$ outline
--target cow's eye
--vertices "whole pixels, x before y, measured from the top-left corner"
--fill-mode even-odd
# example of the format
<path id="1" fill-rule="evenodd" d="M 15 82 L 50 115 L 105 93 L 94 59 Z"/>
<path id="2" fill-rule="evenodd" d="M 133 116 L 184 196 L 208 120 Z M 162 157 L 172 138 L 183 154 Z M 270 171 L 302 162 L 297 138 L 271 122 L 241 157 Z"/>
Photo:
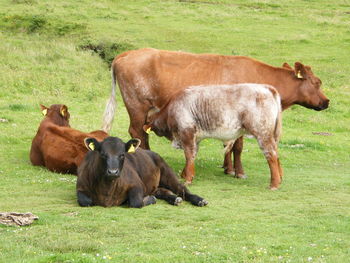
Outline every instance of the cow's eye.
<path id="1" fill-rule="evenodd" d="M 107 154 L 102 152 L 101 151 L 101 156 L 103 159 L 107 159 Z"/>
<path id="2" fill-rule="evenodd" d="M 123 155 L 122 153 L 119 157 L 120 160 L 123 160 L 125 157 L 124 153 Z"/>

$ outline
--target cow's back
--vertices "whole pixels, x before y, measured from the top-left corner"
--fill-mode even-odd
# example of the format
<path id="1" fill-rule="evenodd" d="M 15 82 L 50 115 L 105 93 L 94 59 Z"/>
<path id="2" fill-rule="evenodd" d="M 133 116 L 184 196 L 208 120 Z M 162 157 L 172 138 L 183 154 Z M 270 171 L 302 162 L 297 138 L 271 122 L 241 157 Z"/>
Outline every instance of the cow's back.
<path id="1" fill-rule="evenodd" d="M 127 153 L 125 159 L 123 170 L 123 176 L 127 178 L 131 183 L 138 181 L 138 178 L 142 181 L 146 195 L 154 194 L 154 192 L 159 185 L 160 175 L 160 167 L 159 163 L 161 160 L 159 155 L 151 151 L 138 148 L 135 153 Z M 130 176 L 131 173 L 134 176 Z M 139 178 L 134 177 L 136 176 Z"/>
<path id="2" fill-rule="evenodd" d="M 242 56 L 228 56 L 209 54 L 197 54 L 151 49 L 141 49 L 139 50 L 129 51 L 118 56 L 113 62 L 113 66 L 124 100 L 127 105 L 129 99 L 135 96 L 141 101 L 147 102 L 151 102 L 152 106 L 161 107 L 170 98 L 176 93 L 190 86 L 213 84 L 258 83 L 262 83 L 273 84 L 269 78 L 268 73 L 264 74 L 266 67 L 272 68 L 272 67 L 251 58 Z"/>
<path id="3" fill-rule="evenodd" d="M 238 84 L 234 85 L 214 85 L 190 87 L 182 92 L 169 103 L 168 109 L 168 113 L 170 125 L 173 125 L 170 130 L 182 130 L 190 128 L 196 130 L 196 133 L 199 138 L 215 138 L 224 140 L 228 140 L 239 137 L 244 133 L 245 127 L 252 120 L 267 120 L 274 123 L 280 111 L 280 103 L 278 94 L 274 88 L 268 85 L 252 84 Z"/>

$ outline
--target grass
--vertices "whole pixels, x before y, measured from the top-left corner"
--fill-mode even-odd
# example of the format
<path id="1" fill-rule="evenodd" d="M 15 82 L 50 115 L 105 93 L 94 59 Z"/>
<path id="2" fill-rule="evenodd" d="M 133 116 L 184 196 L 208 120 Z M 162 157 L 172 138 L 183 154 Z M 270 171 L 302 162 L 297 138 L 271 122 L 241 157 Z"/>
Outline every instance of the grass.
<path id="1" fill-rule="evenodd" d="M 349 181 L 350 161 L 350 108 L 349 64 L 350 40 L 350 1 L 285 1 L 174 0 L 164 1 L 70 1 L 0 0 L 0 72 L 0 118 L 7 120 L 0 123 L 0 211 L 32 212 L 40 217 L 32 226 L 19 228 L 0 226 L 0 262 L 346 262 L 350 256 L 350 185 Z M 39 104 L 65 103 L 70 109 L 72 127 L 86 131 L 100 128 L 104 106 L 110 91 L 109 63 L 114 55 L 123 51 L 143 47 L 223 54 L 247 55 L 276 66 L 297 61 L 310 65 L 323 82 L 323 89 L 331 101 L 329 109 L 318 113 L 295 105 L 283 113 L 283 135 L 280 144 L 280 154 L 285 176 L 281 189 L 275 192 L 267 190 L 269 180 L 268 167 L 254 139 L 245 139 L 243 162 L 249 180 L 236 180 L 222 173 L 220 166 L 223 156 L 220 142 L 209 140 L 203 142 L 196 162 L 197 176 L 189 190 L 206 198 L 210 202 L 206 208 L 197 208 L 185 203 L 178 207 L 172 207 L 162 201 L 139 210 L 121 207 L 107 208 L 80 208 L 75 201 L 75 176 L 50 173 L 46 169 L 30 166 L 29 149 L 41 118 Z M 151 145 L 178 173 L 184 165 L 183 152 L 171 148 L 169 142 L 152 134 Z M 118 107 L 112 134 L 127 140 L 128 117 L 119 94 Z M 331 134 L 323 137 L 322 132 Z"/>

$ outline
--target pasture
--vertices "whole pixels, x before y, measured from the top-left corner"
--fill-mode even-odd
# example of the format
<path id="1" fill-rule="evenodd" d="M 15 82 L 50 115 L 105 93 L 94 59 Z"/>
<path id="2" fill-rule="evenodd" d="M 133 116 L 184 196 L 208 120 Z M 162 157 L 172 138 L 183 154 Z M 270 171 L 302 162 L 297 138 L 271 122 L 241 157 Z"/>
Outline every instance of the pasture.
<path id="1" fill-rule="evenodd" d="M 18 228 L 0 225 L 0 262 L 348 262 L 350 257 L 350 57 L 350 1 L 300 0 L 291 1 L 283 0 L 207 0 L 125 1 L 119 0 L 77 1 L 0 0 L 0 211 L 32 212 L 40 218 L 30 226 Z M 212 140 L 202 141 L 196 163 L 196 177 L 189 189 L 209 201 L 209 205 L 201 208 L 185 203 L 178 207 L 171 206 L 164 201 L 141 209 L 131 209 L 123 207 L 104 208 L 100 207 L 82 208 L 77 205 L 75 190 L 76 176 L 56 174 L 30 164 L 28 151 L 42 117 L 39 104 L 50 105 L 56 103 L 66 104 L 71 114 L 71 126 L 82 131 L 91 131 L 101 127 L 104 108 L 110 92 L 110 80 L 109 63 L 114 56 L 126 50 L 142 47 L 233 55 L 247 55 L 275 66 L 298 61 L 310 66 L 323 83 L 322 89 L 331 102 L 327 110 L 318 112 L 295 105 L 283 113 L 283 132 L 278 151 L 285 174 L 279 191 L 267 190 L 270 177 L 267 163 L 255 140 L 246 138 L 242 158 L 248 180 L 238 180 L 224 174 L 220 167 L 223 160 L 222 143 Z M 152 134 L 150 140 L 152 149 L 160 154 L 178 174 L 185 164 L 183 152 L 172 148 L 168 140 Z M 111 134 L 127 141 L 129 120 L 119 92 L 117 98 L 117 110 Z"/>

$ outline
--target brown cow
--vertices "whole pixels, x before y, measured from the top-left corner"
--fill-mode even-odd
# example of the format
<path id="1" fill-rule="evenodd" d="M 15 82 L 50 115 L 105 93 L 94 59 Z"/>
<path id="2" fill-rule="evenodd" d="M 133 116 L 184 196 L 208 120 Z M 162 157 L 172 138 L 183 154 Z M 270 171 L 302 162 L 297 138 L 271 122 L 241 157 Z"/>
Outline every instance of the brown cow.
<path id="1" fill-rule="evenodd" d="M 105 207 L 118 206 L 127 203 L 131 207 L 137 208 L 156 203 L 156 198 L 163 199 L 173 205 L 178 205 L 182 202 L 182 198 L 197 206 L 205 206 L 209 202 L 198 196 L 190 193 L 186 187 L 180 183 L 172 169 L 167 164 L 159 155 L 151 151 L 141 149 L 137 149 L 140 143 L 140 139 L 132 139 L 125 143 L 120 139 L 116 137 L 109 137 L 100 142 L 93 138 L 86 138 L 84 141 L 86 146 L 90 151 L 85 158 L 78 170 L 78 177 L 76 186 L 78 202 L 80 206 L 92 206 L 96 205 Z"/>
<path id="2" fill-rule="evenodd" d="M 277 189 L 281 182 L 282 176 L 282 169 L 279 162 L 277 148 L 281 127 L 281 106 L 280 97 L 277 91 L 271 85 L 255 84 L 238 84 L 234 85 L 224 85 L 192 86 L 180 92 L 165 106 L 160 111 L 148 117 L 150 122 L 144 126 L 144 130 L 148 130 L 149 128 L 159 136 L 164 136 L 173 142 L 173 146 L 184 149 L 186 161 L 186 165 L 182 173 L 187 183 L 191 183 L 195 173 L 195 167 L 194 162 L 200 141 L 206 138 L 215 138 L 227 143 L 240 137 L 245 133 L 250 133 L 256 138 L 268 162 L 270 168 L 271 178 L 270 188 L 273 190 Z"/>
<path id="3" fill-rule="evenodd" d="M 38 166 L 43 166 L 54 172 L 77 174 L 77 169 L 88 150 L 86 148 L 83 142 L 84 138 L 89 137 L 93 137 L 101 141 L 109 135 L 105 132 L 99 130 L 88 133 L 86 133 L 70 128 L 69 121 L 70 114 L 66 105 L 58 104 L 54 104 L 48 108 L 42 105 L 40 105 L 45 118 L 41 122 L 36 135 L 33 139 L 30 154 L 30 159 L 32 164 Z"/>
<path id="4" fill-rule="evenodd" d="M 116 78 L 129 115 L 130 121 L 129 133 L 133 137 L 142 139 L 141 147 L 149 149 L 148 137 L 142 128 L 146 121 L 149 110 L 153 108 L 160 108 L 165 105 L 173 95 L 189 86 L 220 84 L 253 83 L 268 84 L 274 86 L 278 91 L 281 97 L 283 111 L 295 103 L 315 110 L 322 110 L 328 107 L 329 101 L 320 89 L 321 83 L 320 79 L 314 75 L 310 67 L 296 61 L 294 70 L 286 63 L 281 67 L 274 67 L 248 57 L 240 56 L 228 56 L 208 54 L 194 54 L 182 52 L 176 52 L 152 49 L 142 49 L 126 52 L 116 57 L 112 64 L 112 91 L 110 99 L 106 107 L 104 118 L 103 130 L 109 131 L 113 120 L 115 106 Z M 236 177 L 245 177 L 240 158 L 243 146 L 243 138 L 239 137 L 234 146 L 234 170 L 229 152 L 225 157 L 225 173 L 236 173 Z"/>

